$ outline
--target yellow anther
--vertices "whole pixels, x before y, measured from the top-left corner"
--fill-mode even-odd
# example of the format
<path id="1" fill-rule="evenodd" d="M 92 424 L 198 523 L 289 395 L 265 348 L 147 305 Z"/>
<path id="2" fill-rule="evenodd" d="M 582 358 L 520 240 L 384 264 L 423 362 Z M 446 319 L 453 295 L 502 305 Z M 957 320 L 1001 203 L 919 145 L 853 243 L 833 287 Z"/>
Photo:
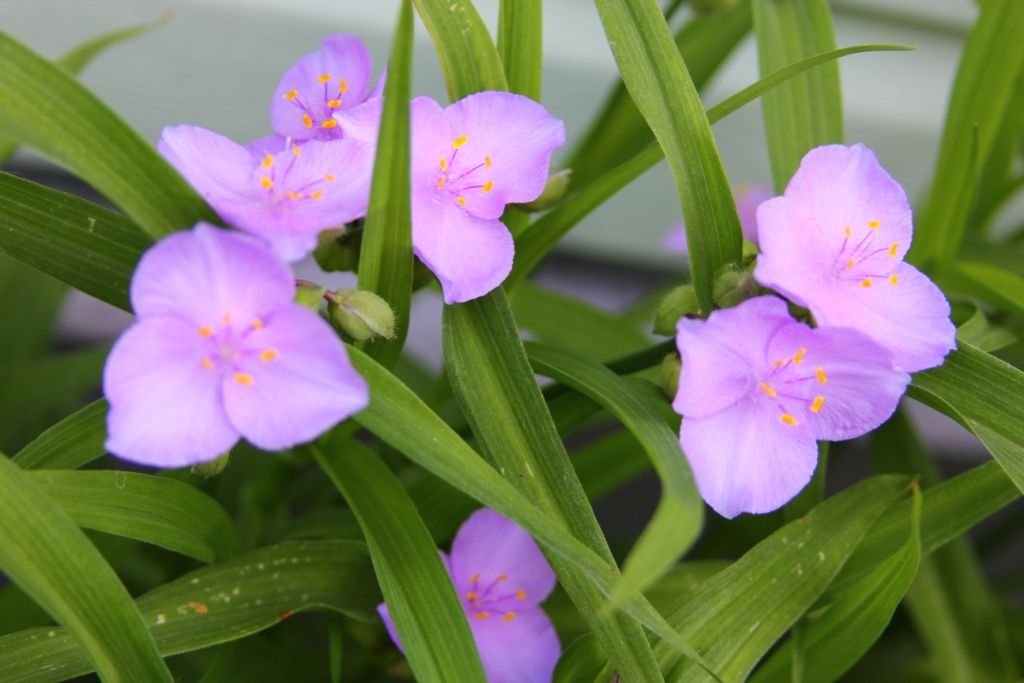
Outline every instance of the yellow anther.
<path id="1" fill-rule="evenodd" d="M 521 589 L 521 588 L 516 590 L 515 594 L 517 599 L 521 601 L 525 600 L 527 597 L 525 590 Z"/>
<path id="2" fill-rule="evenodd" d="M 480 573 L 475 573 L 470 579 L 471 583 L 475 583 L 479 582 L 481 575 Z"/>
<path id="3" fill-rule="evenodd" d="M 806 355 L 807 351 L 806 347 L 800 347 L 793 357 L 793 362 L 797 364 L 801 363 Z"/>
<path id="4" fill-rule="evenodd" d="M 491 168 L 492 164 L 492 160 L 490 156 L 485 156 L 484 162 L 485 164 L 485 168 L 489 170 Z"/>
<path id="5" fill-rule="evenodd" d="M 271 168 L 274 162 L 274 155 L 267 153 L 262 161 L 261 166 L 263 169 L 267 169 Z"/>
<path id="6" fill-rule="evenodd" d="M 254 318 L 251 325 L 254 330 L 259 330 L 263 329 L 264 325 L 260 318 Z"/>
<path id="7" fill-rule="evenodd" d="M 330 81 L 332 76 L 328 73 L 324 73 L 319 76 L 318 81 L 320 83 L 326 83 Z"/>
<path id="8" fill-rule="evenodd" d="M 482 191 L 485 193 L 489 193 L 494 187 L 494 183 L 492 180 L 488 180 L 482 187 Z"/>
<path id="9" fill-rule="evenodd" d="M 438 180 L 436 187 L 436 189 L 440 190 L 444 187 L 445 181 L 446 179 L 444 175 L 441 175 Z"/>
<path id="10" fill-rule="evenodd" d="M 322 198 L 325 194 L 325 190 L 319 189 L 309 195 L 310 199 L 314 200 L 318 200 Z"/>
<path id="11" fill-rule="evenodd" d="M 811 412 L 817 414 L 822 408 L 825 402 L 825 397 L 819 395 L 814 398 L 810 407 Z"/>
<path id="12" fill-rule="evenodd" d="M 312 128 L 313 124 L 311 117 L 307 114 L 303 114 L 302 118 L 303 124 L 305 128 Z"/>
<path id="13" fill-rule="evenodd" d="M 211 358 L 207 356 L 201 359 L 201 365 L 204 369 L 209 370 L 213 369 L 214 364 Z"/>
<path id="14" fill-rule="evenodd" d="M 823 368 L 818 367 L 815 372 L 818 383 L 825 384 L 828 382 L 828 378 Z"/>
<path id="15" fill-rule="evenodd" d="M 339 79 L 339 94 L 343 94 L 347 93 L 348 89 L 348 84 L 346 79 L 343 77 Z"/>
<path id="16" fill-rule="evenodd" d="M 893 242 L 890 247 L 887 254 L 891 257 L 896 257 L 898 250 L 899 246 L 899 242 Z"/>
<path id="17" fill-rule="evenodd" d="M 846 269 L 850 269 L 856 264 L 856 260 L 851 258 L 847 261 L 846 265 Z"/>
<path id="18" fill-rule="evenodd" d="M 850 237 L 852 236 L 852 232 L 850 226 L 846 226 L 844 230 L 845 235 L 846 237 Z"/>
<path id="19" fill-rule="evenodd" d="M 465 198 L 461 196 L 457 196 L 456 198 L 456 202 L 461 206 L 465 206 L 466 202 Z"/>
<path id="20" fill-rule="evenodd" d="M 763 382 L 759 384 L 759 389 L 770 397 L 774 398 L 778 395 L 776 390 L 772 387 L 766 383 Z"/>
<path id="21" fill-rule="evenodd" d="M 332 174 L 329 173 L 324 176 L 324 180 L 327 182 L 334 182 L 336 181 L 336 177 Z"/>
<path id="22" fill-rule="evenodd" d="M 263 188 L 268 189 L 273 188 L 274 184 L 273 180 L 270 178 L 265 176 L 261 178 L 260 183 Z"/>
<path id="23" fill-rule="evenodd" d="M 489 612 L 483 611 L 474 613 L 474 618 L 478 620 L 487 620 L 490 616 Z"/>
<path id="24" fill-rule="evenodd" d="M 251 386 L 254 382 L 254 378 L 249 374 L 240 372 L 236 372 L 233 377 L 236 382 L 244 386 Z"/>
<path id="25" fill-rule="evenodd" d="M 865 279 L 861 281 L 861 287 L 864 288 L 868 288 L 872 286 L 873 282 L 872 278 L 865 278 Z"/>
<path id="26" fill-rule="evenodd" d="M 299 200 L 303 199 L 304 195 L 302 193 L 298 193 L 291 191 L 286 192 L 286 197 L 291 200 Z"/>
<path id="27" fill-rule="evenodd" d="M 516 618 L 516 614 L 513 610 L 505 614 L 502 618 L 502 622 L 510 622 Z"/>
<path id="28" fill-rule="evenodd" d="M 876 220 L 873 220 L 868 222 L 868 228 L 874 230 L 878 229 L 881 225 L 880 221 Z"/>
<path id="29" fill-rule="evenodd" d="M 792 415 L 788 413 L 782 413 L 780 416 L 780 421 L 788 426 L 795 426 L 799 424 L 797 419 Z"/>
<path id="30" fill-rule="evenodd" d="M 297 157 L 301 156 L 301 148 L 297 145 L 293 144 L 292 147 L 292 152 L 295 157 Z"/>
<path id="31" fill-rule="evenodd" d="M 332 129 L 338 126 L 337 121 L 332 118 L 324 120 L 321 124 L 321 127 L 325 129 Z"/>
<path id="32" fill-rule="evenodd" d="M 332 99 L 327 102 L 327 106 L 331 109 L 340 107 L 342 103 L 342 99 Z"/>
<path id="33" fill-rule="evenodd" d="M 202 327 L 198 328 L 198 334 L 202 337 L 209 337 L 213 335 L 213 329 L 207 325 Z"/>
<path id="34" fill-rule="evenodd" d="M 231 322 L 231 317 L 230 313 L 225 313 L 222 318 L 222 322 L 225 326 L 230 324 Z"/>
<path id="35" fill-rule="evenodd" d="M 439 165 L 442 171 L 447 171 L 448 169 L 448 162 L 446 158 L 441 158 L 439 161 Z"/>
<path id="36" fill-rule="evenodd" d="M 468 141 L 468 137 L 465 135 L 461 135 L 455 139 L 452 143 L 452 148 L 458 149 L 462 147 Z"/>
<path id="37" fill-rule="evenodd" d="M 292 89 L 284 93 L 283 98 L 290 101 L 296 99 L 299 93 L 296 89 Z"/>
<path id="38" fill-rule="evenodd" d="M 506 574 L 500 574 L 497 578 L 498 581 L 504 581 L 508 579 L 508 575 Z"/>
<path id="39" fill-rule="evenodd" d="M 781 367 L 785 365 L 787 361 L 785 359 L 781 359 L 773 362 L 772 367 L 777 368 Z"/>
<path id="40" fill-rule="evenodd" d="M 267 348 L 260 352 L 259 357 L 260 361 L 265 363 L 273 360 L 280 354 L 277 350 L 273 348 Z"/>
<path id="41" fill-rule="evenodd" d="M 891 285 L 895 285 L 899 282 L 899 278 L 897 275 L 893 274 L 888 279 L 889 284 Z"/>
<path id="42" fill-rule="evenodd" d="M 471 601 L 476 601 L 479 597 L 477 593 L 472 591 L 470 591 L 466 593 L 466 598 Z"/>

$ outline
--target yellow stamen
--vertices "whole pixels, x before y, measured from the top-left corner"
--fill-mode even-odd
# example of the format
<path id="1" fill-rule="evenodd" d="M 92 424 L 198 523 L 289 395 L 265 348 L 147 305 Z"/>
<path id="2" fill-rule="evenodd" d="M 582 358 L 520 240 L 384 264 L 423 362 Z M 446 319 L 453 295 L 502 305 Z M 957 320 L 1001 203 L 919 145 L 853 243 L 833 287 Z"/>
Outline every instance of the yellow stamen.
<path id="1" fill-rule="evenodd" d="M 230 313 L 225 313 L 222 318 L 222 323 L 225 325 L 229 325 L 231 321 L 231 317 Z"/>
<path id="2" fill-rule="evenodd" d="M 201 365 L 204 369 L 208 370 L 213 369 L 214 365 L 213 360 L 209 357 L 203 357 L 201 360 Z"/>
<path id="3" fill-rule="evenodd" d="M 280 354 L 277 350 L 273 348 L 268 348 L 259 353 L 259 357 L 260 361 L 265 363 L 273 360 Z"/>
<path id="4" fill-rule="evenodd" d="M 273 165 L 274 159 L 274 155 L 268 153 L 264 158 L 260 166 L 264 169 L 269 169 Z"/>
<path id="5" fill-rule="evenodd" d="M 233 377 L 236 382 L 244 386 L 251 386 L 254 382 L 254 378 L 249 374 L 240 372 L 236 372 Z"/>
<path id="6" fill-rule="evenodd" d="M 254 318 L 251 324 L 254 330 L 261 330 L 264 326 L 262 320 L 258 318 Z"/>
<path id="7" fill-rule="evenodd" d="M 899 277 L 894 274 L 889 277 L 888 281 L 890 285 L 896 285 L 899 281 Z"/>
<path id="8" fill-rule="evenodd" d="M 492 160 L 490 156 L 485 156 L 485 168 L 489 170 L 491 168 L 492 164 Z"/>
<path id="9" fill-rule="evenodd" d="M 347 93 L 348 89 L 348 84 L 346 79 L 343 77 L 339 79 L 339 93 L 343 94 Z"/>
<path id="10" fill-rule="evenodd" d="M 325 194 L 325 190 L 319 189 L 309 195 L 310 199 L 314 200 L 318 200 L 322 198 Z"/>
<path id="11" fill-rule="evenodd" d="M 436 187 L 438 190 L 442 189 L 445 183 L 446 179 L 444 175 L 441 175 L 438 180 Z"/>
<path id="12" fill-rule="evenodd" d="M 845 235 L 846 237 L 850 237 L 852 236 L 852 232 L 850 226 L 846 226 L 844 230 Z"/>
<path id="13" fill-rule="evenodd" d="M 497 578 L 498 581 L 504 581 L 508 579 L 508 578 L 507 574 L 500 574 Z"/>
<path id="14" fill-rule="evenodd" d="M 846 265 L 846 269 L 850 269 L 856 264 L 856 260 L 851 258 L 847 261 Z"/>
<path id="15" fill-rule="evenodd" d="M 301 156 L 301 148 L 297 145 L 293 144 L 292 147 L 292 152 L 295 157 L 297 157 Z"/>
<path id="16" fill-rule="evenodd" d="M 464 197 L 460 196 L 459 195 L 456 199 L 457 203 L 461 206 L 465 206 L 466 205 L 466 201 Z"/>
<path id="17" fill-rule="evenodd" d="M 868 288 L 872 286 L 874 281 L 870 278 L 865 278 L 861 283 L 861 287 L 864 288 Z"/>
<path id="18" fill-rule="evenodd" d="M 338 126 L 337 121 L 333 119 L 326 119 L 321 123 L 321 127 L 325 129 L 332 129 Z"/>
<path id="19" fill-rule="evenodd" d="M 516 614 L 513 610 L 505 614 L 502 618 L 502 622 L 510 622 L 516 618 Z"/>
<path id="20" fill-rule="evenodd" d="M 291 191 L 286 192 L 286 197 L 291 200 L 299 200 L 303 199 L 303 194 Z"/>
<path id="21" fill-rule="evenodd" d="M 296 89 L 292 89 L 283 94 L 283 98 L 290 101 L 296 99 L 298 95 L 298 91 Z"/>
<path id="22" fill-rule="evenodd" d="M 209 337 L 213 335 L 213 329 L 207 325 L 202 327 L 198 328 L 198 334 L 202 337 Z"/>
<path id="23" fill-rule="evenodd" d="M 481 577 L 480 573 L 476 573 L 470 579 L 471 583 L 477 583 Z"/>
<path id="24" fill-rule="evenodd" d="M 788 426 L 795 426 L 799 424 L 797 419 L 792 415 L 788 413 L 782 413 L 780 416 L 781 423 L 782 422 Z"/>
<path id="25" fill-rule="evenodd" d="M 486 193 L 490 192 L 493 188 L 495 183 L 491 180 L 489 180 L 482 186 L 482 190 L 485 194 Z"/>
<path id="26" fill-rule="evenodd" d="M 786 364 L 786 360 L 782 359 L 773 362 L 772 367 L 777 368 L 781 367 Z"/>
<path id="27" fill-rule="evenodd" d="M 470 591 L 466 593 L 466 598 L 471 601 L 474 601 L 478 599 L 478 594 L 472 591 Z"/>
<path id="28" fill-rule="evenodd" d="M 303 114 L 302 118 L 303 124 L 305 128 L 312 128 L 313 124 L 311 117 L 307 114 Z"/>
<path id="29" fill-rule="evenodd" d="M 817 414 L 822 408 L 825 402 L 825 397 L 819 395 L 814 398 L 812 403 L 810 407 L 811 412 Z"/>
<path id="30" fill-rule="evenodd" d="M 439 159 L 439 164 L 442 171 L 447 171 L 448 169 L 448 163 L 447 159 L 443 158 Z"/>
<path id="31" fill-rule="evenodd" d="M 521 601 L 525 600 L 527 597 L 525 590 L 521 589 L 521 588 L 516 590 L 515 594 L 517 599 Z"/>
<path id="32" fill-rule="evenodd" d="M 822 384 L 826 384 L 828 382 L 828 378 L 823 368 L 818 367 L 815 372 L 818 382 Z"/>
<path id="33" fill-rule="evenodd" d="M 332 76 L 328 73 L 324 73 L 319 76 L 318 81 L 320 83 L 326 83 L 330 81 Z"/>
<path id="34" fill-rule="evenodd" d="M 770 397 L 774 398 L 777 397 L 777 391 L 773 387 L 763 382 L 759 384 L 759 389 Z"/>
<path id="35" fill-rule="evenodd" d="M 327 102 L 327 106 L 332 109 L 340 107 L 342 103 L 342 99 L 332 99 Z"/>
<path id="36" fill-rule="evenodd" d="M 487 620 L 490 616 L 489 612 L 483 611 L 474 613 L 474 618 L 478 620 Z"/>
<path id="37" fill-rule="evenodd" d="M 806 355 L 807 351 L 806 347 L 800 347 L 794 355 L 793 359 L 794 363 L 799 364 L 801 363 Z"/>
<path id="38" fill-rule="evenodd" d="M 324 180 L 327 182 L 334 182 L 336 181 L 336 177 L 332 174 L 329 173 L 324 176 Z"/>
<path id="39" fill-rule="evenodd" d="M 899 242 L 893 242 L 888 251 L 888 255 L 891 257 L 896 257 L 899 245 Z"/>
<path id="40" fill-rule="evenodd" d="M 468 141 L 468 137 L 465 135 L 461 135 L 455 139 L 452 143 L 453 148 L 458 149 L 462 147 Z"/>
<path id="41" fill-rule="evenodd" d="M 261 186 L 266 189 L 270 189 L 273 188 L 274 184 L 272 179 L 268 177 L 262 177 L 260 181 Z"/>
<path id="42" fill-rule="evenodd" d="M 879 228 L 880 226 L 880 221 L 876 220 L 871 220 L 873 221 L 869 221 L 867 225 L 868 225 L 869 229 L 875 230 Z"/>

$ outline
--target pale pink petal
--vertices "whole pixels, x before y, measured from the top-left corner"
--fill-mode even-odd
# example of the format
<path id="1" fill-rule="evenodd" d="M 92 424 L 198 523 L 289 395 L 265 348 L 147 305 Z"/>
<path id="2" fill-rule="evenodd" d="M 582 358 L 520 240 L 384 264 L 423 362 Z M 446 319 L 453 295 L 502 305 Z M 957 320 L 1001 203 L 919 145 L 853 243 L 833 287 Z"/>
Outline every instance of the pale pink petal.
<path id="1" fill-rule="evenodd" d="M 484 620 L 471 618 L 470 623 L 480 657 L 484 667 L 488 683 L 549 683 L 552 679 L 553 672 L 561 653 L 561 646 L 556 632 L 548 616 L 539 607 L 516 612 L 494 613 Z"/>
<path id="2" fill-rule="evenodd" d="M 158 151 L 212 207 L 220 212 L 221 208 L 236 202 L 249 202 L 258 196 L 258 186 L 252 181 L 252 174 L 255 163 L 252 155 L 246 148 L 223 136 L 196 126 L 180 125 L 165 128 L 158 143 Z"/>

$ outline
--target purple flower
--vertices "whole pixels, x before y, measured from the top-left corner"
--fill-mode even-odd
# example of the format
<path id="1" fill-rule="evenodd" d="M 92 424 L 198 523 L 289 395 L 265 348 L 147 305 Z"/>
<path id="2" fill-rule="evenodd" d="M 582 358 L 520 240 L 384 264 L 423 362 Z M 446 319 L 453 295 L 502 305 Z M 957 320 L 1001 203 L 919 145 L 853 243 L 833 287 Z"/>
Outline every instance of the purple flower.
<path id="1" fill-rule="evenodd" d="M 446 303 L 464 302 L 481 296 L 498 287 L 511 270 L 514 248 L 511 234 L 499 220 L 507 204 L 531 201 L 540 195 L 546 184 L 552 152 L 565 142 L 564 124 L 531 99 L 506 92 L 483 92 L 469 96 L 445 108 L 426 96 L 412 100 L 412 222 L 414 252 L 440 280 Z"/>
<path id="2" fill-rule="evenodd" d="M 757 209 L 760 204 L 775 196 L 769 187 L 756 184 L 742 184 L 735 187 L 734 196 L 744 238 L 756 246 L 758 242 L 757 221 Z M 688 255 L 688 246 L 686 238 L 685 227 L 684 223 L 677 223 L 671 227 L 665 236 L 663 243 L 664 248 L 672 252 L 684 255 Z"/>
<path id="3" fill-rule="evenodd" d="M 819 147 L 808 152 L 782 196 L 763 203 L 758 211 L 761 252 L 754 275 L 761 284 L 776 290 L 812 312 L 818 325 L 856 328 L 892 352 L 896 366 L 910 373 L 941 364 L 947 353 L 955 347 L 955 329 L 949 318 L 950 308 L 943 294 L 925 275 L 903 261 L 912 237 L 912 215 L 905 193 L 898 183 L 881 167 L 872 151 L 859 144 L 852 147 L 837 145 Z"/>
<path id="4" fill-rule="evenodd" d="M 183 125 L 164 129 L 158 147 L 161 153 L 228 223 L 262 238 L 285 260 L 294 261 L 306 256 L 316 247 L 318 233 L 366 215 L 374 149 L 371 145 L 355 140 L 310 140 L 301 144 L 290 143 L 284 138 L 273 136 L 258 139 L 244 147 L 225 137 L 198 127 Z"/>
<path id="5" fill-rule="evenodd" d="M 677 344 L 683 360 L 674 410 L 684 416 L 680 434 L 681 445 L 692 468 L 701 495 L 720 515 L 730 518 L 743 512 L 762 513 L 774 510 L 793 498 L 809 481 L 817 462 L 816 440 L 843 440 L 857 437 L 879 426 L 893 413 L 909 381 L 909 375 L 893 368 L 891 353 L 857 330 L 834 327 L 813 329 L 789 316 L 786 303 L 774 296 L 760 296 L 711 314 L 707 321 L 683 318 L 677 326 Z"/>
<path id="6" fill-rule="evenodd" d="M 107 449 L 124 459 L 160 467 L 179 467 L 213 459 L 228 451 L 241 436 L 264 450 L 282 450 L 311 439 L 368 404 L 366 382 L 352 369 L 343 346 L 328 324 L 311 311 L 291 302 L 296 287 L 290 269 L 267 249 L 250 238 L 199 223 L 194 230 L 167 236 L 143 255 L 131 282 L 131 302 L 138 319 L 116 342 L 104 370 L 104 391 L 109 404 Z"/>
<path id="7" fill-rule="evenodd" d="M 555 575 L 532 538 L 519 526 L 492 510 L 480 508 L 462 524 L 453 542 L 450 557 L 440 553 L 464 608 L 489 683 L 542 683 L 550 681 L 561 652 L 558 636 L 540 604 L 552 591 L 556 582 Z M 386 605 L 380 604 L 378 611 L 395 645 L 402 647 Z"/>
<path id="8" fill-rule="evenodd" d="M 284 74 L 276 89 L 271 102 L 270 115 L 272 126 L 277 133 L 295 140 L 318 139 L 325 140 L 352 137 L 371 141 L 375 140 L 381 109 L 381 94 L 384 82 L 383 73 L 375 88 L 370 89 L 371 67 L 371 55 L 359 37 L 348 35 L 334 35 L 324 39 L 321 49 L 303 57 Z"/>

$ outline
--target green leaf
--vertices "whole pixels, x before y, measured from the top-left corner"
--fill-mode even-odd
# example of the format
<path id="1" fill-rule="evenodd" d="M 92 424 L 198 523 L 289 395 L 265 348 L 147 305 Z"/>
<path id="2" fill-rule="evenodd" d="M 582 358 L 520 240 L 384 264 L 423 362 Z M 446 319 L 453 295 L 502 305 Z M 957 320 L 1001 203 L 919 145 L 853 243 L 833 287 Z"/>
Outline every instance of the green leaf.
<path id="1" fill-rule="evenodd" d="M 843 141 L 842 103 L 840 91 L 838 63 L 832 61 L 799 75 L 764 95 L 762 105 L 775 189 L 780 195 L 805 154 L 813 147 Z M 760 74 L 764 76 L 801 59 L 835 49 L 834 31 L 827 0 L 754 0 L 753 11 L 759 58 Z"/>
<path id="2" fill-rule="evenodd" d="M 66 288 L 58 281 L 7 257 L 0 257 L 0 301 L 4 301 L 4 323 L 0 330 L 0 357 L 8 364 L 31 358 L 43 356 L 52 347 L 54 326 L 66 293 Z"/>
<path id="3" fill-rule="evenodd" d="M 87 181 L 120 208 L 150 236 L 156 238 L 213 216 L 202 200 L 150 145 L 66 71 L 34 53 L 0 31 L 0 67 L 4 87 L 0 89 L 0 135 L 30 146 L 50 157 Z"/>
<path id="4" fill-rule="evenodd" d="M 166 15 L 158 21 L 110 31 L 91 38 L 76 46 L 56 60 L 57 64 L 63 67 L 73 74 L 77 74 L 97 56 L 110 47 L 127 40 L 143 35 L 163 24 L 167 21 L 170 15 Z M 0 139 L 0 164 L 17 149 L 17 142 L 4 139 Z"/>
<path id="5" fill-rule="evenodd" d="M 129 472 L 109 471 L 37 470 L 30 473 L 32 480 L 81 527 L 130 538 L 178 552 L 207 563 L 234 554 L 237 544 L 232 520 L 215 500 L 192 486 L 169 478 Z"/>
<path id="6" fill-rule="evenodd" d="M 105 451 L 107 402 L 101 399 L 87 405 L 48 429 L 22 449 L 12 460 L 22 469 L 76 469 L 104 455 Z"/>
<path id="7" fill-rule="evenodd" d="M 674 44 L 671 32 L 655 0 L 595 0 L 608 39 L 626 87 L 664 152 L 676 183 L 685 221 L 693 283 L 702 308 L 706 313 L 712 309 L 711 291 L 714 279 L 721 268 L 739 260 L 741 245 L 740 227 L 735 205 L 706 113 L 686 67 Z"/>
<path id="8" fill-rule="evenodd" d="M 914 579 L 921 557 L 920 537 L 921 499 L 919 489 L 914 486 L 909 537 L 897 552 L 877 565 L 870 573 L 839 595 L 825 609 L 824 613 L 809 617 L 803 632 L 799 650 L 803 680 L 819 683 L 830 683 L 841 676 L 862 657 L 882 634 Z M 795 648 L 795 640 L 791 639 L 774 653 L 752 678 L 753 683 L 783 682 L 790 681 L 790 666 Z"/>
<path id="9" fill-rule="evenodd" d="M 787 630 L 814 604 L 881 514 L 906 490 L 906 478 L 887 476 L 867 479 L 822 502 L 806 516 L 786 525 L 758 544 L 726 569 L 716 574 L 690 595 L 684 597 L 669 611 L 668 620 L 694 643 L 710 666 L 727 682 L 744 680 L 756 663 Z M 689 682 L 705 679 L 660 643 L 657 650 L 668 680 Z"/>
<path id="10" fill-rule="evenodd" d="M 664 417 L 665 401 L 659 390 L 651 384 L 646 392 L 601 365 L 581 358 L 575 353 L 530 343 L 527 348 L 530 361 L 536 371 L 579 391 L 606 408 L 629 429 L 643 446 L 661 481 L 662 494 L 651 521 L 637 540 L 625 564 L 623 575 L 610 600 L 613 605 L 626 595 L 642 590 L 668 570 L 690 547 L 702 529 L 704 506 L 680 447 L 678 437 Z"/>
<path id="11" fill-rule="evenodd" d="M 555 521 L 608 561 L 612 562 L 611 553 L 548 412 L 521 343 L 504 291 L 499 289 L 490 294 L 462 304 L 444 307 L 443 337 L 446 368 L 453 390 L 473 431 L 491 462 Z M 549 558 L 562 584 L 624 678 L 651 681 L 661 678 L 647 639 L 638 625 L 620 614 L 607 619 L 601 611 L 603 597 L 575 567 L 557 556 Z"/>
<path id="12" fill-rule="evenodd" d="M 507 84 L 500 57 L 484 23 L 471 0 L 414 0 L 414 4 L 430 35 L 439 59 L 449 97 L 453 101 L 482 90 L 507 90 Z"/>
<path id="13" fill-rule="evenodd" d="M 499 18 L 497 48 L 501 58 L 510 91 L 524 95 L 538 102 L 541 98 L 542 63 L 542 0 L 501 0 Z"/>
<path id="14" fill-rule="evenodd" d="M 353 440 L 334 438 L 324 447 L 310 447 L 318 462 L 340 491 L 355 514 L 364 533 L 379 583 L 391 616 L 416 679 L 422 681 L 484 681 L 485 677 L 463 607 L 429 533 L 412 502 L 395 476 L 372 450 Z"/>
<path id="15" fill-rule="evenodd" d="M 515 263 L 512 272 L 505 283 L 509 289 L 522 280 L 561 239 L 573 227 L 605 201 L 662 160 L 665 154 L 660 146 L 653 145 L 638 152 L 627 161 L 603 174 L 556 208 L 535 221 L 517 238 Z M 861 45 L 836 50 L 809 58 L 783 68 L 727 98 L 707 111 L 708 121 L 713 124 L 756 99 L 764 93 L 791 78 L 815 66 L 849 55 L 866 52 L 907 50 L 911 48 L 894 45 Z"/>
<path id="16" fill-rule="evenodd" d="M 410 133 L 409 110 L 412 52 L 412 10 L 408 0 L 403 0 L 388 68 L 371 192 L 359 260 L 358 288 L 376 293 L 388 302 L 395 314 L 395 337 L 391 340 L 378 339 L 365 344 L 365 350 L 388 367 L 392 366 L 400 354 L 408 330 L 413 274 L 410 191 Z"/>
<path id="17" fill-rule="evenodd" d="M 1015 343 L 1018 339 L 1013 333 L 1006 329 L 989 321 L 986 315 L 980 308 L 976 308 L 971 317 L 957 328 L 957 343 L 966 343 L 985 352 L 992 353 Z"/>
<path id="18" fill-rule="evenodd" d="M 958 274 L 966 279 L 974 286 L 980 289 L 985 300 L 1019 316 L 1024 315 L 1024 278 L 997 266 L 979 262 L 958 262 L 955 267 Z"/>
<path id="19" fill-rule="evenodd" d="M 125 310 L 129 310 L 128 287 L 133 270 L 141 254 L 152 243 L 132 222 L 95 204 L 68 194 L 47 188 L 6 173 L 0 173 L 0 251 L 77 289 Z"/>
<path id="20" fill-rule="evenodd" d="M 330 609 L 363 620 L 372 620 L 373 610 L 380 598 L 365 544 L 353 541 L 321 540 L 283 543 L 251 551 L 232 560 L 200 568 L 143 595 L 136 603 L 162 655 L 166 656 L 201 649 L 243 638 L 276 625 L 298 611 Z M 0 669 L 9 683 L 43 683 L 77 677 L 93 670 L 81 647 L 61 628 L 31 629 L 0 637 Z M 160 680 L 155 678 L 138 676 L 122 679 L 128 681 Z"/>
<path id="21" fill-rule="evenodd" d="M 1024 25 L 1024 4 L 1014 0 L 992 0 L 982 5 L 980 15 L 972 29 L 963 52 L 950 99 L 943 136 L 930 193 L 917 222 L 926 228 L 918 231 L 911 249 L 911 258 L 921 262 L 932 260 L 949 261 L 958 253 L 967 227 L 967 218 L 972 207 L 979 170 L 987 165 L 1012 100 L 1012 94 L 1024 65 L 1024 41 L 1020 41 L 1020 27 Z M 968 133 L 974 128 L 976 135 Z"/>
<path id="22" fill-rule="evenodd" d="M 68 639 L 80 643 L 85 655 L 105 681 L 172 681 L 171 677 L 127 591 L 111 568 L 84 534 L 34 480 L 5 457 L 0 455 L 0 564 L 0 570 L 69 631 Z M 0 670 L 8 677 L 10 669 L 0 663 Z M 0 644 L 0 653 L 6 654 L 11 649 Z"/>

